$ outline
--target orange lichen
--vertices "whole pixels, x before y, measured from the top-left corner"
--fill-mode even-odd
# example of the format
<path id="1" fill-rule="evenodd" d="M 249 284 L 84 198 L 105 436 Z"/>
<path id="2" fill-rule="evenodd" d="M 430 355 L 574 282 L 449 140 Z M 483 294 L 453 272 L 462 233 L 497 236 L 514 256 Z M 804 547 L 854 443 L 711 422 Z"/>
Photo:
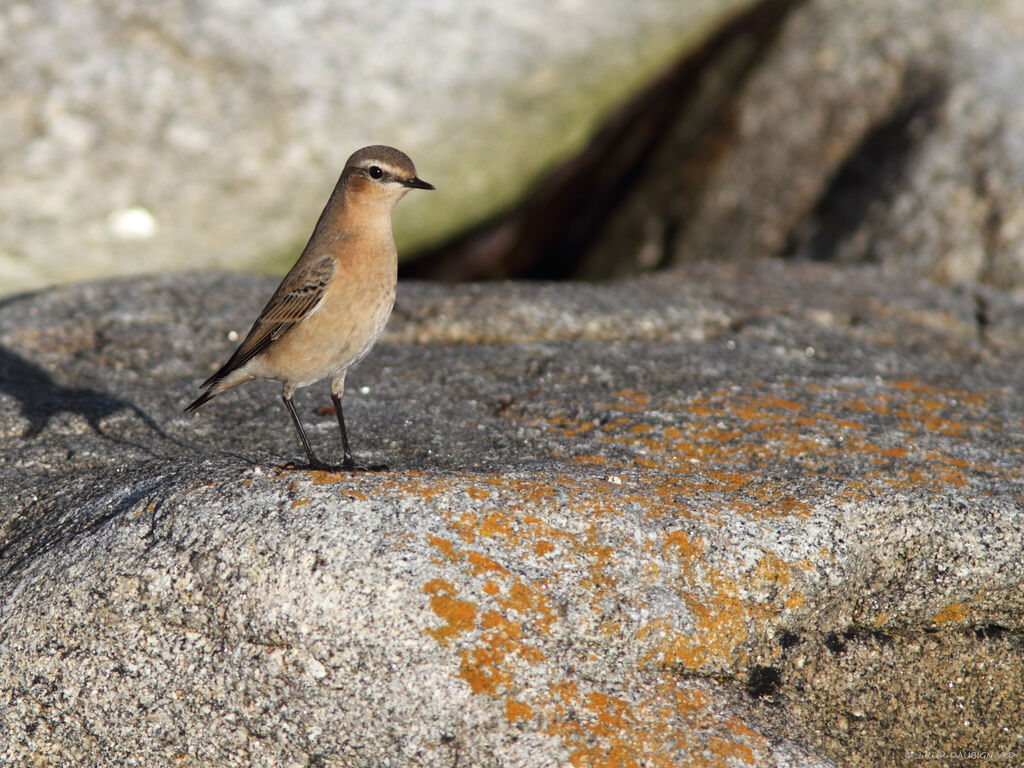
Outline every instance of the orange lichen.
<path id="1" fill-rule="evenodd" d="M 500 536 L 508 533 L 511 519 L 509 515 L 502 511 L 491 511 L 481 520 L 477 528 L 478 533 L 483 536 L 491 537 Z"/>
<path id="2" fill-rule="evenodd" d="M 675 768 L 681 765 L 715 768 L 736 764 L 736 758 L 753 764 L 766 758 L 767 739 L 733 718 L 724 719 L 713 710 L 711 701 L 703 691 L 668 680 L 633 700 L 596 690 L 580 691 L 576 683 L 560 682 L 551 687 L 548 702 L 549 719 L 543 731 L 560 739 L 570 750 L 569 763 L 580 768 Z"/>
<path id="3" fill-rule="evenodd" d="M 948 605 L 933 617 L 932 621 L 937 624 L 947 624 L 963 622 L 969 614 L 968 606 L 960 602 L 955 602 Z"/>
<path id="4" fill-rule="evenodd" d="M 667 533 L 664 537 L 663 549 L 667 554 L 670 550 L 672 555 L 680 558 L 686 564 L 703 555 L 707 547 L 701 540 L 694 541 L 684 530 L 675 530 Z"/>
<path id="5" fill-rule="evenodd" d="M 477 610 L 477 606 L 472 602 L 455 598 L 457 591 L 453 585 L 441 579 L 434 579 L 423 586 L 423 591 L 434 596 L 430 599 L 430 606 L 436 615 L 444 620 L 446 624 L 440 627 L 427 629 L 427 633 L 443 644 L 447 644 L 449 640 L 460 633 L 472 630 L 474 626 Z"/>
<path id="6" fill-rule="evenodd" d="M 746 572 L 727 571 L 711 547 L 712 538 L 694 533 L 745 516 L 799 517 L 814 513 L 818 503 L 840 504 L 906 488 L 922 494 L 990 483 L 992 477 L 1013 477 L 1009 462 L 986 464 L 973 448 L 973 435 L 1001 427 L 989 422 L 982 397 L 910 382 L 857 384 L 822 389 L 782 383 L 715 392 L 688 402 L 655 402 L 635 389 L 589 406 L 598 415 L 530 420 L 530 425 L 563 442 L 560 455 L 571 456 L 581 434 L 593 455 L 576 456 L 573 467 L 540 475 L 402 473 L 401 481 L 352 479 L 360 489 L 434 499 L 451 533 L 427 537 L 442 567 L 459 569 L 467 581 L 460 595 L 450 583 L 437 579 L 426 585 L 432 611 L 444 621 L 430 636 L 457 649 L 460 676 L 475 694 L 493 697 L 510 722 L 529 722 L 567 746 L 570 764 L 582 766 L 644 765 L 648 766 L 756 764 L 764 759 L 765 742 L 760 734 L 712 712 L 703 692 L 675 684 L 650 695 L 650 679 L 667 679 L 681 668 L 707 673 L 734 671 L 745 663 L 749 645 L 805 604 L 804 581 L 815 565 L 766 550 Z M 589 612 L 587 631 L 596 636 L 628 633 L 637 667 L 626 670 L 616 691 L 561 678 L 562 653 L 579 653 L 574 664 L 595 663 L 584 651 L 559 648 L 550 689 L 540 690 L 522 674 L 528 665 L 543 664 L 551 642 L 570 633 L 548 595 L 549 583 L 527 577 L 540 565 L 553 585 L 571 572 L 579 602 L 568 615 Z M 622 610 L 622 578 L 674 591 L 684 616 L 639 614 Z M 966 621 L 969 607 L 956 602 L 933 617 L 938 624 Z M 659 521 L 634 538 L 634 525 L 645 518 Z M 635 571 L 622 568 L 623 553 L 640 560 Z"/>
<path id="7" fill-rule="evenodd" d="M 544 540 L 538 540 L 534 546 L 534 550 L 537 555 L 542 556 L 550 552 L 554 551 L 555 547 L 550 541 Z"/>
<path id="8" fill-rule="evenodd" d="M 656 428 L 652 425 L 644 424 L 633 424 L 626 430 L 629 434 L 640 435 L 650 432 Z"/>
<path id="9" fill-rule="evenodd" d="M 516 579 L 509 588 L 507 597 L 499 599 L 499 605 L 506 609 L 531 616 L 533 620 L 533 625 L 536 630 L 544 635 L 555 619 L 548 598 L 539 590 Z"/>
<path id="10" fill-rule="evenodd" d="M 602 457 L 582 455 L 581 456 L 577 456 L 572 459 L 575 463 L 586 464 L 608 465 L 610 461 Z"/>
<path id="11" fill-rule="evenodd" d="M 472 571 L 473 575 L 479 575 L 491 571 L 495 571 L 504 574 L 508 574 L 508 570 L 496 561 L 477 552 L 469 552 L 466 556 L 472 567 Z"/>
<path id="12" fill-rule="evenodd" d="M 460 650 L 461 661 L 459 675 L 469 684 L 471 691 L 475 694 L 485 694 L 493 696 L 504 686 L 512 680 L 512 675 L 510 671 L 505 669 L 503 664 L 505 657 L 504 653 L 498 652 L 487 646 Z"/>
<path id="13" fill-rule="evenodd" d="M 511 681 L 516 658 L 531 664 L 544 660 L 541 650 L 522 641 L 522 623 L 510 621 L 500 613 L 492 610 L 484 613 L 481 618 L 482 632 L 473 647 L 462 649 L 460 653 L 460 676 L 468 682 L 473 693 L 493 696 L 504 690 Z"/>
<path id="14" fill-rule="evenodd" d="M 715 569 L 708 569 L 701 579 L 712 586 L 711 593 L 705 597 L 689 592 L 682 595 L 694 624 L 694 632 L 679 631 L 669 619 L 657 618 L 637 629 L 638 640 L 649 640 L 650 650 L 640 656 L 641 667 L 651 664 L 669 668 L 680 666 L 689 669 L 726 668 L 743 659 L 743 646 L 757 627 L 764 624 L 785 609 L 791 610 L 801 606 L 806 598 L 793 586 L 792 567 L 773 553 L 767 553 L 758 562 L 748 583 L 744 584 L 728 578 Z M 740 597 L 742 592 L 751 592 L 761 585 L 770 585 L 771 598 L 762 601 Z"/>
<path id="15" fill-rule="evenodd" d="M 530 719 L 533 715 L 533 709 L 527 704 L 517 701 L 510 696 L 505 700 L 505 716 L 508 721 L 512 722 L 516 722 Z"/>
<path id="16" fill-rule="evenodd" d="M 428 538 L 429 543 L 440 550 L 448 559 L 455 559 L 454 545 L 451 541 L 443 538 L 431 535 Z"/>

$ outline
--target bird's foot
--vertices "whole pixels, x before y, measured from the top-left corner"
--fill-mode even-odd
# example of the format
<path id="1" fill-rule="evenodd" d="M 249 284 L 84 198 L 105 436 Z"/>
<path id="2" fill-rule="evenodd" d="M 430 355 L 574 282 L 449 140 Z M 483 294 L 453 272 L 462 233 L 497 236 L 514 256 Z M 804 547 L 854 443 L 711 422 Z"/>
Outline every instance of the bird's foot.
<path id="1" fill-rule="evenodd" d="M 303 471 L 310 470 L 330 472 L 339 472 L 347 470 L 344 466 L 324 462 L 314 458 L 306 463 L 301 463 L 293 461 L 288 462 L 282 466 L 283 469 L 297 471 Z"/>
<path id="2" fill-rule="evenodd" d="M 358 464 L 349 456 L 342 464 L 342 469 L 347 471 L 356 472 L 387 472 L 391 468 L 386 464 L 375 464 L 366 466 Z"/>
<path id="3" fill-rule="evenodd" d="M 315 459 L 305 464 L 298 464 L 294 462 L 290 462 L 284 465 L 283 469 L 294 470 L 308 470 L 330 472 L 334 473 L 349 472 L 386 472 L 390 469 L 387 464 L 361 465 L 350 459 L 340 464 L 332 464 Z"/>

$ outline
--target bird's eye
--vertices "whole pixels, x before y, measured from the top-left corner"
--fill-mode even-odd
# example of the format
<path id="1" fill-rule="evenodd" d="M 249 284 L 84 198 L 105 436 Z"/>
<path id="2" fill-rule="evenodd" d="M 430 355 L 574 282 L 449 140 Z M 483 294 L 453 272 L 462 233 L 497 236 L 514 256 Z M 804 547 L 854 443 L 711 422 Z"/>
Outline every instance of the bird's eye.
<path id="1" fill-rule="evenodd" d="M 372 166 L 369 170 L 369 175 L 374 179 L 379 179 L 383 176 L 383 172 L 381 168 L 377 166 Z"/>

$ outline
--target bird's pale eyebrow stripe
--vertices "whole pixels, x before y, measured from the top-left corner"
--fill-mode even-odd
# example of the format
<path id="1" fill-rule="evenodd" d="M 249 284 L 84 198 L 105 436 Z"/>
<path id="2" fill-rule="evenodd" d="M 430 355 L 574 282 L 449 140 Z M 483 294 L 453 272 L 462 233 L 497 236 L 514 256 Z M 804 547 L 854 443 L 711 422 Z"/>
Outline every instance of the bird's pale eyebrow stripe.
<path id="1" fill-rule="evenodd" d="M 370 160 L 368 160 L 358 166 L 366 171 L 367 170 L 375 166 L 379 167 L 387 176 L 399 179 L 403 178 L 404 176 L 401 170 L 385 162 Z"/>

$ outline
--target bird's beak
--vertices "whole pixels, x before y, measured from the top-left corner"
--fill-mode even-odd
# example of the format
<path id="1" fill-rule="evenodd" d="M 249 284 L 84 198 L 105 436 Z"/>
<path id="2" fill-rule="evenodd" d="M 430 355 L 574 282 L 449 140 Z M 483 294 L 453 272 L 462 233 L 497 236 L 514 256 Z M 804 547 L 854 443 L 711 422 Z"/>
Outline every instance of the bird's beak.
<path id="1" fill-rule="evenodd" d="M 417 177 L 411 179 L 403 182 L 406 187 L 427 190 L 433 190 L 436 188 L 431 184 L 424 181 Z"/>

